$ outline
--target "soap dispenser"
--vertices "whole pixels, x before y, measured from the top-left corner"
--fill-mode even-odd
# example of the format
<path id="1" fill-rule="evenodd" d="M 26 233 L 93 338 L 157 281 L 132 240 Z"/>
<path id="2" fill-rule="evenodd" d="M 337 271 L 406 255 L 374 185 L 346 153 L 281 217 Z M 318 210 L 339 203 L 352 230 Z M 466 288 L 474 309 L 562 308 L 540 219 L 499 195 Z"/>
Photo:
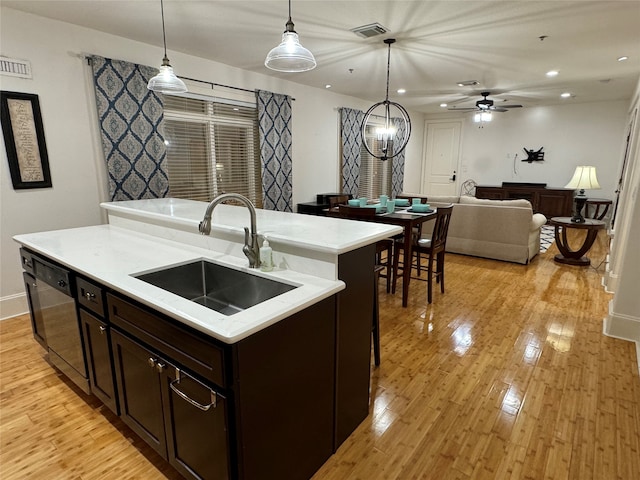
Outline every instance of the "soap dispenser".
<path id="1" fill-rule="evenodd" d="M 265 237 L 262 245 L 259 250 L 260 256 L 260 267 L 262 271 L 269 271 L 273 270 L 274 265 L 273 264 L 272 250 L 266 237 Z"/>

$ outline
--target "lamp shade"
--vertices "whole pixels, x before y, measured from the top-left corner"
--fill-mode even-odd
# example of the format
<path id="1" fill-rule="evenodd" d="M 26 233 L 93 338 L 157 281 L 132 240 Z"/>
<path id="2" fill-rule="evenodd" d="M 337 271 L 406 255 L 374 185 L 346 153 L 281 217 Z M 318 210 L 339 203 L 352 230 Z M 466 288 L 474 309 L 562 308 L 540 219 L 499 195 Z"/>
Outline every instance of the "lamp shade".
<path id="1" fill-rule="evenodd" d="M 593 166 L 577 166 L 573 176 L 565 188 L 582 189 L 580 190 L 589 189 L 599 189 L 601 188 L 598 182 L 596 174 L 596 168 Z"/>
<path id="2" fill-rule="evenodd" d="M 150 90 L 165 94 L 176 93 L 183 93 L 187 91 L 187 87 L 183 81 L 174 74 L 172 66 L 163 64 L 159 69 L 159 73 L 149 80 L 147 87 Z"/>
<path id="3" fill-rule="evenodd" d="M 298 34 L 294 31 L 285 31 L 282 36 L 282 42 L 269 52 L 265 60 L 265 66 L 272 70 L 283 72 L 302 72 L 311 70 L 316 67 L 316 61 L 312 53 L 301 45 L 299 41 Z"/>

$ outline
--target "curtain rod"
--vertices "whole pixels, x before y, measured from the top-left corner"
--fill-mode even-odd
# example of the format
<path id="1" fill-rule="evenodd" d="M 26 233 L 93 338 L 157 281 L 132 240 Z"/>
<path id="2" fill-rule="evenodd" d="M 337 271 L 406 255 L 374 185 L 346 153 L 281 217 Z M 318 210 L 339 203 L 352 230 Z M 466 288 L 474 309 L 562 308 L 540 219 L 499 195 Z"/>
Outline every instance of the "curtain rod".
<path id="1" fill-rule="evenodd" d="M 215 86 L 232 89 L 252 93 L 254 93 L 258 90 L 252 90 L 239 87 L 231 86 L 203 80 L 196 79 L 183 76 L 178 76 L 180 79 L 197 82 L 210 85 L 212 88 Z M 295 98 L 291 97 L 291 101 L 295 101 Z"/>
<path id="2" fill-rule="evenodd" d="M 232 86 L 217 83 L 213 82 L 196 79 L 182 76 L 177 77 L 185 80 L 197 82 L 207 84 L 213 88 L 215 86 L 237 90 L 256 94 L 257 89 L 253 90 Z M 86 60 L 88 65 L 91 65 L 91 55 L 81 55 L 79 56 L 84 56 L 85 60 Z M 291 100 L 293 101 L 297 100 L 291 96 Z"/>

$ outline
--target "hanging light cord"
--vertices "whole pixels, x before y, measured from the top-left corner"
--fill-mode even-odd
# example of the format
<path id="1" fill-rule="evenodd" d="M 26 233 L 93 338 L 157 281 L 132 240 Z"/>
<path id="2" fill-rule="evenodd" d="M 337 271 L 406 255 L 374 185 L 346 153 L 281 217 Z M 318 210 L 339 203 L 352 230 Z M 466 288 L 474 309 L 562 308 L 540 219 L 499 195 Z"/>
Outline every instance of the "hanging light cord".
<path id="1" fill-rule="evenodd" d="M 291 17 L 291 0 L 289 0 L 289 16 L 286 25 L 285 34 L 286 32 L 297 33 L 294 29 L 294 24 Z"/>
<path id="2" fill-rule="evenodd" d="M 389 95 L 389 87 L 390 65 L 390 53 L 391 45 L 397 40 L 393 39 L 385 39 L 384 41 L 388 46 L 388 52 L 387 69 L 386 90 L 386 97 L 385 101 L 387 101 L 388 103 Z"/>
<path id="3" fill-rule="evenodd" d="M 165 24 L 164 13 L 163 4 L 163 0 L 161 0 L 161 15 L 162 19 L 163 39 L 164 51 L 163 66 L 165 61 L 168 66 L 169 62 L 167 55 L 166 42 Z"/>

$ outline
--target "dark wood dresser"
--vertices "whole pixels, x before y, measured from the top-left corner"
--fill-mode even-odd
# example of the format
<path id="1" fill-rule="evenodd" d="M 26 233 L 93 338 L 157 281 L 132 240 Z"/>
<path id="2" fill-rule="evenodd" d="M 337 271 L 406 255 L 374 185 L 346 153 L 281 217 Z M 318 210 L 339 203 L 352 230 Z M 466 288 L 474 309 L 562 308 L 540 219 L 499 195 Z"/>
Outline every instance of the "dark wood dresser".
<path id="1" fill-rule="evenodd" d="M 552 217 L 561 217 L 572 216 L 574 191 L 573 189 L 558 188 L 547 188 L 546 184 L 534 183 L 527 183 L 505 182 L 500 186 L 476 186 L 476 197 L 486 199 L 497 199 L 501 200 L 514 199 L 525 199 L 531 202 L 534 213 L 541 213 L 549 219 Z"/>

